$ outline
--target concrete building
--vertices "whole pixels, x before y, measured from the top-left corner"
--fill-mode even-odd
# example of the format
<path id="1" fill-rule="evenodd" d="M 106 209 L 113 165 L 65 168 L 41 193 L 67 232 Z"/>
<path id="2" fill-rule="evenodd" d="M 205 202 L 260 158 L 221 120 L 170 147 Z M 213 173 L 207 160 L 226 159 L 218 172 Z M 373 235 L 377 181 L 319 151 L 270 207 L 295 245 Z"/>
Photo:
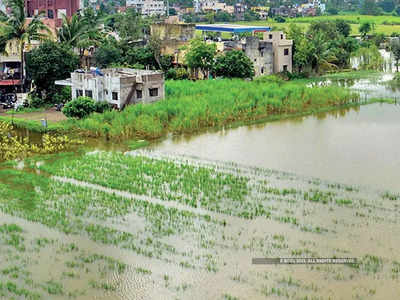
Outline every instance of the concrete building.
<path id="1" fill-rule="evenodd" d="M 76 71 L 72 73 L 70 81 L 59 81 L 55 84 L 62 85 L 70 85 L 72 92 L 72 99 L 82 96 L 92 97 L 95 101 L 105 101 L 111 104 L 118 109 L 122 109 L 127 105 L 141 102 L 146 103 L 154 102 L 163 99 L 165 94 L 164 87 L 164 77 L 162 73 L 158 71 L 141 70 L 124 68 L 114 68 L 112 69 L 105 69 L 100 71 L 84 72 L 80 72 Z"/>
<path id="2" fill-rule="evenodd" d="M 54 19 L 56 27 L 60 27 L 62 23 L 62 16 L 64 15 L 70 17 L 78 11 L 78 10 L 83 8 L 83 3 L 79 0 L 25 0 L 25 8 L 28 18 L 43 12 L 44 16 L 52 20 Z"/>
<path id="3" fill-rule="evenodd" d="M 0 89 L 2 90 L 13 91 L 15 88 L 20 89 L 22 84 L 21 80 L 21 65 L 20 50 L 20 46 L 17 40 L 12 40 L 7 43 L 5 51 L 6 54 L 0 55 Z"/>
<path id="4" fill-rule="evenodd" d="M 185 51 L 181 48 L 188 44 L 195 36 L 195 24 L 177 24 L 159 23 L 155 23 L 150 26 L 151 37 L 152 36 L 158 37 L 161 41 L 161 55 L 172 55 L 174 58 L 174 64 L 182 64 L 184 61 L 184 55 Z"/>
<path id="5" fill-rule="evenodd" d="M 260 76 L 272 74 L 274 71 L 274 59 L 273 44 L 270 42 L 262 40 L 256 37 L 246 37 L 245 42 L 243 45 L 243 50 L 253 63 L 254 66 L 255 76 Z"/>
<path id="6" fill-rule="evenodd" d="M 214 0 L 208 0 L 200 2 L 200 9 L 205 12 L 210 11 L 214 12 L 223 11 L 233 15 L 234 12 L 234 6 L 227 5 L 226 3 L 222 3 Z"/>
<path id="7" fill-rule="evenodd" d="M 279 31 L 275 32 L 266 32 L 262 35 L 264 40 L 272 43 L 273 50 L 274 56 L 273 72 L 276 73 L 285 71 L 292 72 L 292 54 L 293 40 L 287 40 L 286 35 L 282 32 Z"/>
<path id="8" fill-rule="evenodd" d="M 160 15 L 165 15 L 166 13 L 166 7 L 164 3 L 164 1 L 156 0 L 127 0 L 126 2 L 126 6 L 134 8 L 143 15 L 147 16 Z"/>
<path id="9" fill-rule="evenodd" d="M 234 49 L 244 51 L 248 57 L 252 60 L 255 71 L 255 76 L 267 75 L 273 73 L 283 72 L 285 71 L 292 72 L 292 52 L 293 40 L 287 40 L 285 34 L 279 31 L 275 32 L 272 32 L 270 27 L 262 26 L 248 26 L 233 24 L 208 24 L 206 25 L 196 25 L 196 29 L 205 32 L 209 31 L 221 33 L 222 32 L 228 32 L 237 36 L 231 40 L 218 42 L 217 43 L 217 51 L 222 52 Z M 252 36 L 245 39 L 239 40 L 237 34 L 244 33 L 247 32 L 252 33 Z M 263 32 L 263 39 L 261 40 L 254 35 Z"/>
<path id="10" fill-rule="evenodd" d="M 244 19 L 244 15 L 247 9 L 247 6 L 245 4 L 241 3 L 236 3 L 234 6 L 234 13 L 236 20 L 241 21 L 245 20 Z"/>
<path id="11" fill-rule="evenodd" d="M 0 11 L 4 12 L 5 14 L 6 12 L 6 8 L 3 2 L 3 0 L 0 0 Z"/>

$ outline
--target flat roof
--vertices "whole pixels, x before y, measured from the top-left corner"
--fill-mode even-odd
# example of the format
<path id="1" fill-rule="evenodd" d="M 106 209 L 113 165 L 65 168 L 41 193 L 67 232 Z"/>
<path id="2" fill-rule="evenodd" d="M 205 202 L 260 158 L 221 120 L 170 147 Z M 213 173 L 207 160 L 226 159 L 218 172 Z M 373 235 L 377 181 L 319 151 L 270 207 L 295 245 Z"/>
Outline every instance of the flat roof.
<path id="1" fill-rule="evenodd" d="M 205 24 L 203 25 L 196 25 L 196 30 L 208 31 L 221 32 L 239 33 L 248 32 L 262 32 L 271 31 L 271 27 L 267 26 L 252 26 L 233 24 Z"/>

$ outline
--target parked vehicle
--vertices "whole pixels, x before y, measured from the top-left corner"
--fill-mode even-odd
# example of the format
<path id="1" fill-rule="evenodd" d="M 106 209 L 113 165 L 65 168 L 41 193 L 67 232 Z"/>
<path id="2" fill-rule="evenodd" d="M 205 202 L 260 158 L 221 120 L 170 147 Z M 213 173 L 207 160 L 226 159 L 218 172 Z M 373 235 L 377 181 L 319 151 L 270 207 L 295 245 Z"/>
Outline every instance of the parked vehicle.
<path id="1" fill-rule="evenodd" d="M 14 108 L 16 103 L 17 99 L 16 95 L 12 93 L 7 93 L 9 94 L 4 94 L 0 95 L 0 103 L 3 107 L 3 109 L 4 109 Z"/>

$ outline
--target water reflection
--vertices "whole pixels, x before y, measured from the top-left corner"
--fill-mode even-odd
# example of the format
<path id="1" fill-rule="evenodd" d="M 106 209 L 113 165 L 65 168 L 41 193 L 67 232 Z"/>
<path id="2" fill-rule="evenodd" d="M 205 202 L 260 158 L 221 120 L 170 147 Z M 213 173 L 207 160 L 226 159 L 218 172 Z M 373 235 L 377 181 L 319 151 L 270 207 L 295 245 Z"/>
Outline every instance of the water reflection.
<path id="1" fill-rule="evenodd" d="M 293 172 L 346 183 L 368 185 L 380 188 L 386 188 L 400 191 L 400 142 L 400 106 L 385 104 L 375 104 L 366 106 L 319 114 L 312 116 L 275 122 L 254 126 L 244 126 L 239 128 L 219 131 L 213 131 L 198 135 L 169 138 L 151 147 L 158 150 L 213 159 L 239 162 L 245 164 Z"/>

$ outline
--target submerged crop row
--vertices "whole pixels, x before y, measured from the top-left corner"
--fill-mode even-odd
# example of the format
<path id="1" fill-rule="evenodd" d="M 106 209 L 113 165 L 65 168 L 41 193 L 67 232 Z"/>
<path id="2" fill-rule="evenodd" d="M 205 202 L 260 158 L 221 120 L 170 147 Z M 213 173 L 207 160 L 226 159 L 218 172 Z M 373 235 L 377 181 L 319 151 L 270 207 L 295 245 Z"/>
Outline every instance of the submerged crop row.
<path id="1" fill-rule="evenodd" d="M 206 215 L 197 215 L 191 212 L 138 200 L 133 197 L 124 197 L 67 183 L 62 183 L 47 177 L 19 170 L 5 169 L 0 171 L 0 210 L 8 214 L 24 218 L 33 222 L 37 222 L 67 234 L 82 235 L 96 242 L 120 247 L 148 257 L 155 257 L 166 261 L 168 255 L 176 256 L 177 263 L 188 254 L 176 249 L 173 245 L 163 241 L 163 237 L 177 234 L 203 232 L 211 232 L 222 225 L 221 221 L 217 221 Z M 132 229 L 128 221 L 122 221 L 126 218 L 136 220 L 140 225 Z M 202 260 L 198 257 L 197 264 Z M 23 186 L 23 190 L 17 188 Z"/>
<path id="2" fill-rule="evenodd" d="M 203 163 L 195 164 L 196 160 L 183 158 L 177 160 L 160 157 L 144 152 L 133 156 L 120 153 L 97 152 L 72 159 L 60 159 L 53 162 L 40 164 L 39 169 L 49 174 L 78 180 L 83 183 L 87 182 L 118 191 L 127 191 L 135 195 L 148 197 L 152 199 L 178 203 L 196 209 L 204 209 L 217 214 L 235 216 L 247 219 L 253 219 L 258 217 L 271 218 L 282 223 L 288 223 L 307 231 L 319 233 L 328 231 L 321 225 L 321 221 L 308 216 L 307 210 L 316 205 L 323 206 L 327 211 L 360 209 L 360 215 L 371 215 L 370 208 L 380 209 L 373 199 L 366 199 L 364 195 L 358 195 L 356 188 L 328 183 L 325 186 L 305 183 L 304 187 L 292 186 L 282 178 L 283 174 L 269 172 L 233 167 L 226 169 L 222 166 Z M 298 208 L 303 206 L 303 211 Z"/>
<path id="3" fill-rule="evenodd" d="M 123 293 L 131 288 L 122 285 L 135 273 L 148 279 L 143 283 L 147 289 L 167 292 L 179 298 L 189 298 L 193 295 L 216 299 L 228 293 L 233 297 L 243 295 L 236 289 L 241 288 L 254 299 L 263 299 L 267 295 L 286 295 L 294 299 L 303 299 L 307 296 L 337 298 L 336 290 L 332 292 L 331 286 L 344 287 L 379 278 L 381 283 L 394 284 L 398 278 L 400 257 L 388 245 L 395 244 L 398 239 L 398 195 L 392 192 L 375 191 L 272 170 L 183 156 L 175 156 L 156 152 L 136 151 L 128 154 L 113 152 L 94 152 L 81 155 L 75 153 L 69 154 L 48 155 L 26 159 L 23 164 L 16 162 L 5 163 L 0 170 L 0 212 L 40 224 L 78 242 L 62 246 L 62 251 L 70 255 L 60 276 L 46 279 L 43 286 L 66 298 L 68 293 L 62 284 L 81 277 L 88 279 L 90 289 Z M 251 257 L 357 257 L 360 263 L 350 266 L 296 266 L 297 270 L 280 266 L 268 266 L 268 271 L 262 272 L 262 266 L 251 266 Z M 119 285 L 100 279 L 85 277 L 87 267 L 97 265 L 98 260 L 103 268 L 97 272 L 107 274 L 109 266 L 116 272 L 124 273 Z M 86 245 L 116 254 L 114 258 L 135 266 L 126 266 L 99 256 L 78 254 L 76 248 Z M 31 248 L 20 231 L 6 241 L 19 252 L 26 253 Z M 229 291 L 219 287 L 210 288 L 212 295 L 196 290 L 200 279 L 202 283 L 219 281 L 221 286 L 233 286 Z M 34 249 L 52 246 L 52 239 L 40 237 L 34 244 Z M 30 289 L 6 275 L 16 293 Z M 355 290 L 358 295 L 368 299 L 369 292 Z M 16 271 L 7 265 L 5 273 L 13 275 Z M 0 292 L 9 295 L 8 287 L 1 286 Z M 314 278 L 326 278 L 323 282 L 313 282 Z M 390 228 L 394 234 L 382 234 Z M 355 248 L 354 244 L 369 245 Z M 0 234 L 8 229 L 0 227 Z M 21 279 L 27 273 L 20 271 Z M 365 238 L 366 228 L 370 237 Z"/>

